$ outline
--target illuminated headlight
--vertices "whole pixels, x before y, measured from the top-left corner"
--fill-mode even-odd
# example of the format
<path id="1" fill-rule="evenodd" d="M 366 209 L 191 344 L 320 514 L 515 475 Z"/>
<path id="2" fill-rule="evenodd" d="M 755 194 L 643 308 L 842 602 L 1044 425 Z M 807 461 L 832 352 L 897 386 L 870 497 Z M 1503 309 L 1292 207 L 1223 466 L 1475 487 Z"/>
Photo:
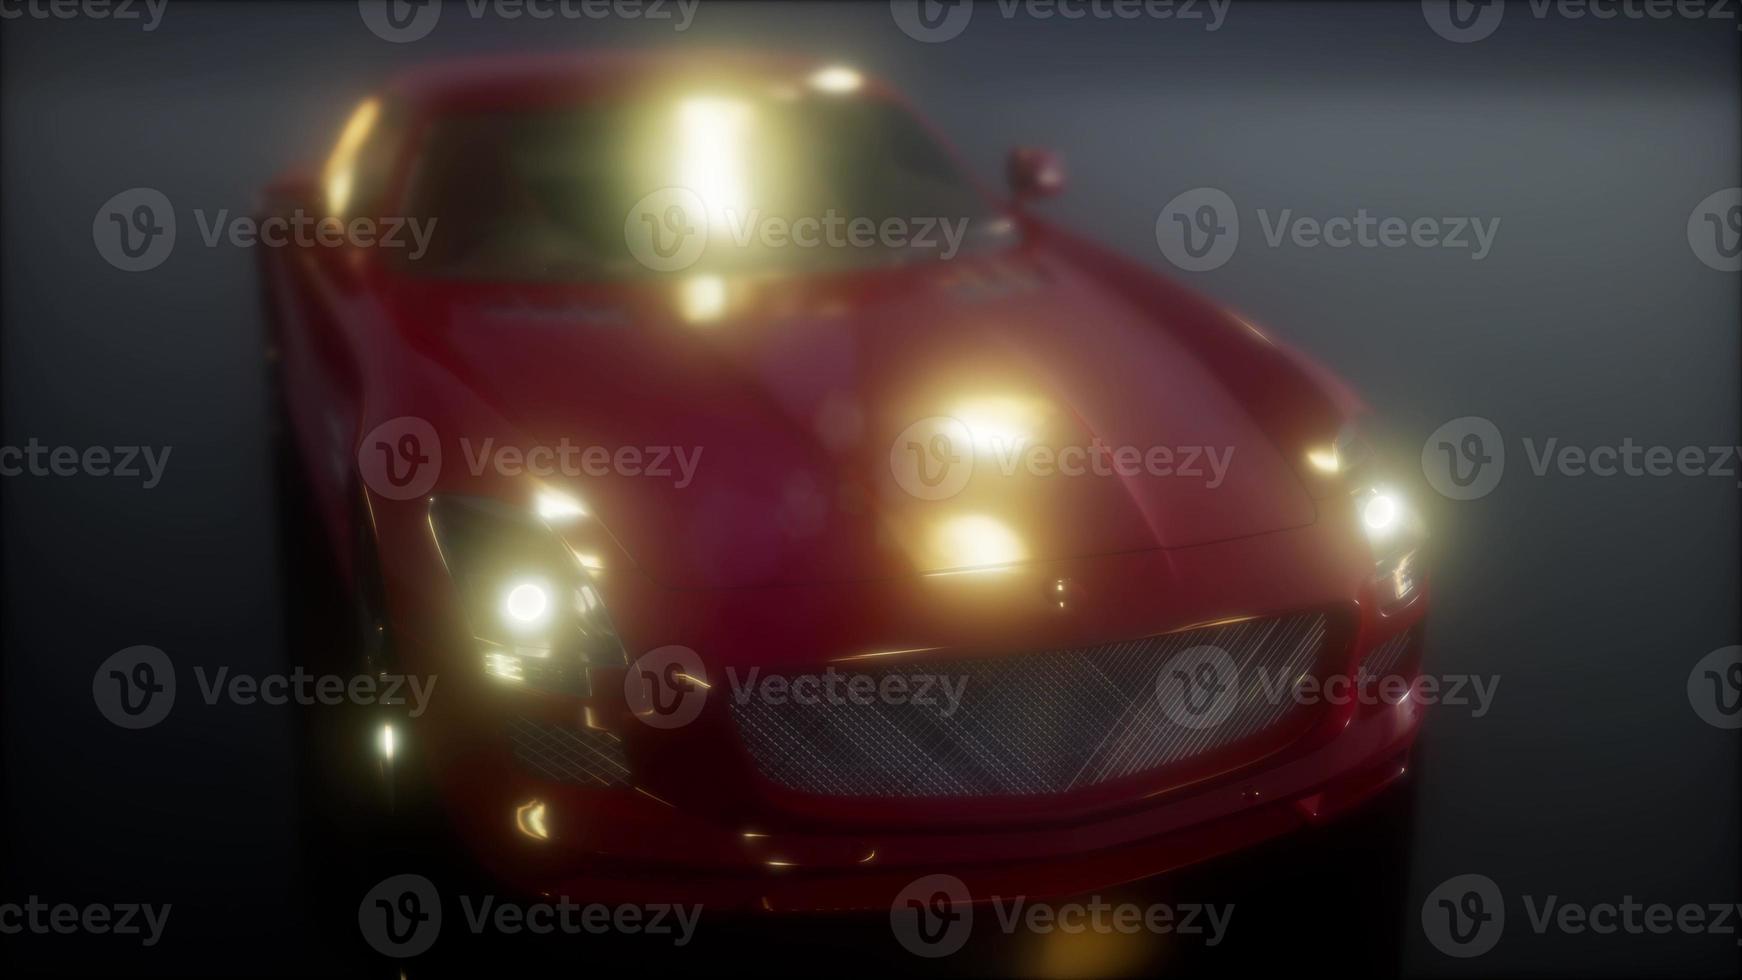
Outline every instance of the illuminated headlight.
<path id="1" fill-rule="evenodd" d="M 545 625 L 548 621 L 551 610 L 551 601 L 549 589 L 543 583 L 522 581 L 513 584 L 508 588 L 502 605 L 505 621 L 510 629 L 520 631 L 536 629 Z"/>
<path id="2" fill-rule="evenodd" d="M 1427 535 L 1421 516 L 1398 487 L 1396 472 L 1386 469 L 1384 455 L 1376 450 L 1361 420 L 1351 420 L 1342 426 L 1332 443 L 1307 450 L 1308 467 L 1323 476 L 1322 492 L 1332 497 L 1348 492 L 1354 520 L 1368 544 L 1374 565 L 1370 585 L 1383 615 L 1405 607 L 1419 594 L 1421 581 L 1420 548 Z"/>
<path id="3" fill-rule="evenodd" d="M 1381 612 L 1388 612 L 1404 605 L 1414 598 L 1418 585 L 1417 548 L 1422 536 L 1420 522 L 1411 512 L 1402 496 L 1388 487 L 1374 486 L 1354 493 L 1355 506 L 1362 529 L 1372 548 L 1375 560 L 1373 583 L 1380 600 Z"/>
<path id="4" fill-rule="evenodd" d="M 586 513 L 579 503 L 563 496 L 540 493 L 528 511 L 487 498 L 440 496 L 431 503 L 430 520 L 442 558 L 459 594 L 483 673 L 502 682 L 576 694 L 589 693 L 589 667 L 625 664 L 626 658 L 588 567 L 549 526 L 560 518 L 578 518 Z"/>
<path id="5" fill-rule="evenodd" d="M 1402 518 L 1402 505 L 1399 499 L 1393 492 L 1382 489 L 1375 489 L 1369 493 L 1360 505 L 1361 520 L 1370 537 L 1379 540 L 1389 537 L 1397 530 Z"/>

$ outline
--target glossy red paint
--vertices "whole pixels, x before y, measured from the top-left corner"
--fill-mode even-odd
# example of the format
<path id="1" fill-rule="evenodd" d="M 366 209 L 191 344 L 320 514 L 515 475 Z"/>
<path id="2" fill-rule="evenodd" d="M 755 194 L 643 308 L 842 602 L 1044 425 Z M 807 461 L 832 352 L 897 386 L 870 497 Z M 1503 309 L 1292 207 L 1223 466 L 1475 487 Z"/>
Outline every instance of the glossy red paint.
<path id="1" fill-rule="evenodd" d="M 456 493 L 526 506 L 531 482 L 467 464 L 479 445 L 687 446 L 704 451 L 692 486 L 611 475 L 566 481 L 590 517 L 555 533 L 603 567 L 593 574 L 629 657 L 673 643 L 697 650 L 714 679 L 732 669 L 815 666 L 885 650 L 922 664 L 1122 641 L 1235 617 L 1323 609 L 1332 623 L 1321 672 L 1348 677 L 1370 650 L 1422 621 L 1426 595 L 1380 616 L 1371 554 L 1342 481 L 1306 464 L 1362 407 L 1328 372 L 1177 284 L 1029 213 L 996 206 L 1018 229 L 1009 248 L 945 261 L 740 283 L 724 315 L 702 327 L 685 320 L 668 278 L 576 283 L 481 282 L 405 276 L 364 248 L 261 249 L 288 417 L 332 544 L 350 575 L 359 540 L 375 552 L 402 670 L 441 677 L 440 692 L 411 730 L 454 821 L 479 859 L 520 889 L 624 900 L 684 899 L 772 908 L 882 907 L 914 876 L 950 870 L 978 893 L 1067 893 L 1154 874 L 1333 816 L 1399 777 L 1421 718 L 1417 704 L 1325 706 L 1267 743 L 1044 798 L 836 799 L 786 791 L 760 775 L 735 733 L 725 697 L 709 697 L 697 721 L 671 731 L 645 726 L 625 707 L 622 666 L 595 668 L 588 698 L 513 687 L 485 675 L 430 525 L 428 496 Z M 1029 392 L 1063 409 L 1049 437 L 1075 444 L 1232 446 L 1238 460 L 1217 488 L 1179 479 L 1034 479 L 1013 490 L 1026 557 L 996 574 L 931 575 L 908 547 L 941 507 L 899 490 L 888 454 L 897 433 L 965 391 Z M 791 60 L 621 57 L 606 59 L 502 59 L 413 73 L 383 91 L 401 125 L 386 200 L 402 192 L 429 120 L 443 113 L 610 98 L 721 68 L 801 80 L 817 66 Z M 515 715 L 614 731 L 633 771 L 633 787 L 585 788 L 548 781 L 518 764 L 503 732 Z M 440 436 L 443 467 L 430 494 L 403 501 L 381 496 L 357 475 L 365 434 L 402 415 L 426 419 Z M 320 208 L 311 178 L 292 174 L 266 188 L 265 214 Z M 548 840 L 516 831 L 515 808 L 541 801 Z M 871 79 L 855 98 L 895 99 Z M 817 422 L 845 412 L 845 435 Z M 1047 592 L 1068 581 L 1063 609 Z"/>

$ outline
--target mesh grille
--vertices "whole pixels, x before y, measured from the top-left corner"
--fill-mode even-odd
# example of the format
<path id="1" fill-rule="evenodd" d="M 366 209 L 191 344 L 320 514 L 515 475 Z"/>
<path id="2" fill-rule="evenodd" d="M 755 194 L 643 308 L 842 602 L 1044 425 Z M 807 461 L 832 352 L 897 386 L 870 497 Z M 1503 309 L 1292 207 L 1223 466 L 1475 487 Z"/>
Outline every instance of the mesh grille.
<path id="1" fill-rule="evenodd" d="M 550 780 L 604 786 L 624 785 L 629 782 L 629 770 L 620 741 L 607 733 L 558 725 L 549 725 L 516 716 L 510 722 L 509 733 L 515 757 L 531 770 Z"/>
<path id="2" fill-rule="evenodd" d="M 1415 633 L 1414 628 L 1402 632 L 1372 650 L 1362 662 L 1359 675 L 1363 681 L 1378 679 L 1394 674 L 1412 649 Z"/>
<path id="3" fill-rule="evenodd" d="M 1263 733 L 1301 708 L 1288 694 L 1293 683 L 1314 670 L 1327 633 L 1324 614 L 1308 614 L 1245 621 L 1083 649 L 872 668 L 864 671 L 881 685 L 883 677 L 930 672 L 960 687 L 961 699 L 952 715 L 944 706 L 838 699 L 801 705 L 793 699 L 733 698 L 732 711 L 740 735 L 760 771 L 773 782 L 796 791 L 829 796 L 946 797 L 1055 794 L 1170 765 Z M 1180 697 L 1168 686 L 1197 674 L 1207 661 L 1222 665 L 1207 676 L 1224 686 L 1210 725 L 1182 716 Z"/>

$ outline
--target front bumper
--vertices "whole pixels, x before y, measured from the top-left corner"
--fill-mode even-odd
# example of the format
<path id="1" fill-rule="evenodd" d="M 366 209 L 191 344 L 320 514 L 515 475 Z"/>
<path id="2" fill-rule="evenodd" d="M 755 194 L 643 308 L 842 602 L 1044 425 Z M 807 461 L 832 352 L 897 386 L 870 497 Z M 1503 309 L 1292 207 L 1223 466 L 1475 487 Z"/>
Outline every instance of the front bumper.
<path id="1" fill-rule="evenodd" d="M 953 873 L 977 896 L 1066 894 L 1103 887 L 1195 863 L 1336 815 L 1402 777 L 1422 713 L 1417 699 L 1352 698 L 1319 706 L 1280 743 L 1209 768 L 1173 767 L 1061 794 L 1018 798 L 849 798 L 792 792 L 762 776 L 737 734 L 725 698 L 712 696 L 695 722 L 670 731 L 646 726 L 625 706 L 622 669 L 595 671 L 592 696 L 578 699 L 507 687 L 481 675 L 441 605 L 442 583 L 415 575 L 425 565 L 410 525 L 392 559 L 402 575 L 393 609 L 406 669 L 455 675 L 413 730 L 460 836 L 481 863 L 518 891 L 596 902 L 682 902 L 769 909 L 885 908 L 902 888 L 924 874 Z M 1415 679 L 1426 595 L 1385 616 L 1377 611 L 1368 557 L 1354 528 L 1320 525 L 1198 548 L 1051 563 L 997 575 L 815 588 L 674 593 L 625 572 L 602 588 L 631 654 L 676 643 L 698 651 L 716 681 L 731 667 L 804 668 L 882 650 L 910 651 L 918 663 L 949 654 L 1063 648 L 1152 635 L 1231 616 L 1327 609 L 1336 623 L 1318 668 L 1320 679 L 1356 677 L 1365 661 L 1379 655 L 1388 674 Z M 621 761 L 570 770 L 529 764 L 508 731 L 516 724 L 604 733 L 621 745 Z M 1062 607 L 1051 600 L 1061 582 L 1069 599 Z"/>
<path id="2" fill-rule="evenodd" d="M 1407 700 L 1351 724 L 1334 742 L 1299 758 L 1191 794 L 1086 824 L 991 833 L 869 834 L 840 837 L 792 833 L 749 836 L 703 822 L 633 791 L 563 791 L 530 782 L 502 798 L 545 801 L 550 841 L 518 840 L 519 854 L 496 868 L 511 885 L 522 890 L 602 902 L 685 902 L 714 906 L 808 911 L 885 908 L 916 878 L 941 872 L 957 876 L 976 899 L 1017 895 L 1039 898 L 1083 893 L 1198 863 L 1345 813 L 1406 775 L 1410 746 L 1422 718 L 1418 703 Z M 599 834 L 599 827 L 635 827 L 659 857 L 579 856 L 593 847 L 609 847 L 615 834 Z"/>

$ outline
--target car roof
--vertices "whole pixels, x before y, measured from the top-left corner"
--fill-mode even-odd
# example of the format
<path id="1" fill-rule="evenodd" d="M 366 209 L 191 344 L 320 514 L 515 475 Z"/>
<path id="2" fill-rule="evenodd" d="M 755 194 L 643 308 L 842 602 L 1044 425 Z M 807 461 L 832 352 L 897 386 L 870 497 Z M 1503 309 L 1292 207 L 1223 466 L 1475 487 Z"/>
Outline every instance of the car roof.
<path id="1" fill-rule="evenodd" d="M 414 107 L 437 110 L 524 107 L 619 96 L 691 80 L 730 78 L 736 81 L 767 84 L 798 83 L 833 63 L 798 55 L 709 49 L 517 54 L 451 59 L 419 66 L 395 75 L 384 88 L 388 97 Z M 863 89 L 865 93 L 889 95 L 884 87 L 867 76 Z"/>

